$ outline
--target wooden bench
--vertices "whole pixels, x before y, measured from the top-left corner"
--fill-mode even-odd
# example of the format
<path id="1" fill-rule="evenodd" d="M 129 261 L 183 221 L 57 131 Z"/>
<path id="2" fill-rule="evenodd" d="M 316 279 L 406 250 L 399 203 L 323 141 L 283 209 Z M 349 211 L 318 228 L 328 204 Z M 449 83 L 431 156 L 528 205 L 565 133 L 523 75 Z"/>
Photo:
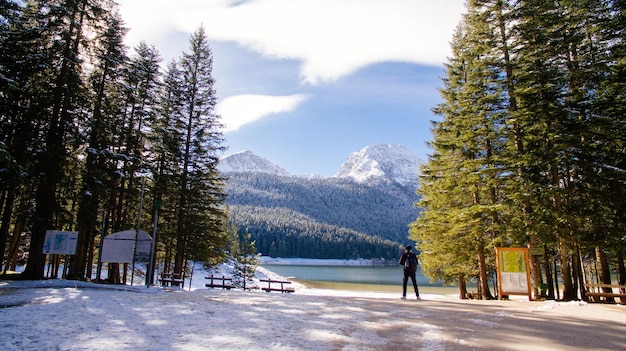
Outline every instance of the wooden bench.
<path id="1" fill-rule="evenodd" d="M 205 286 L 209 288 L 220 288 L 229 290 L 236 287 L 232 284 L 232 278 L 226 278 L 225 276 L 219 277 L 217 277 L 212 274 L 209 276 L 205 277 L 205 279 L 210 279 L 210 283 L 206 283 Z"/>
<path id="2" fill-rule="evenodd" d="M 185 278 L 181 277 L 181 274 L 173 273 L 161 273 L 159 280 L 161 284 L 161 286 L 167 286 L 171 287 L 175 286 L 178 287 L 182 287 L 184 284 L 184 279 Z"/>
<path id="3" fill-rule="evenodd" d="M 591 302 L 615 302 L 612 300 L 606 300 L 609 298 L 619 298 L 621 304 L 626 304 L 626 285 L 604 284 L 589 283 L 585 283 L 586 292 L 585 293 Z M 611 288 L 611 292 L 605 291 Z"/>
<path id="4" fill-rule="evenodd" d="M 290 281 L 286 281 L 267 279 L 261 279 L 260 282 L 266 282 L 268 283 L 267 287 L 260 288 L 263 290 L 267 292 L 275 291 L 279 291 L 282 293 L 290 293 L 295 292 L 295 289 L 291 287 L 286 287 L 283 285 L 287 284 L 291 284 L 291 282 Z M 280 284 L 280 289 L 275 285 Z M 272 285 L 272 284 L 276 284 L 273 286 Z"/>

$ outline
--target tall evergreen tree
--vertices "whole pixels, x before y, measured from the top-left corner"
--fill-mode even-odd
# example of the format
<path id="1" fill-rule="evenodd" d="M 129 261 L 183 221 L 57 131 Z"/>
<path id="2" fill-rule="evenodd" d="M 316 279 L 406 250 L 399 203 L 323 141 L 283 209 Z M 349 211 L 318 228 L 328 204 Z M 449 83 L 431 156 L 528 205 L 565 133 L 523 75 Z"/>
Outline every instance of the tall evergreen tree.
<path id="1" fill-rule="evenodd" d="M 212 67 L 213 59 L 202 25 L 190 37 L 190 53 L 184 53 L 180 61 L 182 102 L 181 107 L 180 134 L 183 138 L 181 144 L 180 175 L 177 182 L 179 188 L 176 223 L 176 244 L 174 266 L 174 272 L 181 273 L 187 258 L 204 260 L 223 255 L 227 238 L 225 231 L 226 225 L 226 215 L 223 203 L 225 196 L 223 189 L 223 182 L 217 170 L 218 156 L 223 149 L 221 127 L 219 116 L 214 113 L 217 99 L 213 86 Z M 201 251 L 203 256 L 197 256 Z"/>
<path id="2" fill-rule="evenodd" d="M 114 126 L 112 151 L 111 155 L 112 163 L 111 167 L 117 176 L 111 186 L 110 196 L 107 206 L 110 210 L 111 230 L 115 232 L 130 229 L 139 230 L 145 227 L 145 223 L 151 223 L 142 218 L 146 211 L 143 205 L 149 203 L 152 164 L 147 142 L 152 128 L 159 89 L 158 51 L 141 42 L 135 53 L 124 68 L 123 85 L 119 92 L 120 106 L 121 111 Z M 110 266 L 108 280 L 114 282 L 120 281 L 118 264 L 114 263 Z"/>
<path id="3" fill-rule="evenodd" d="M 157 190 L 160 169 L 158 160 L 166 157 L 160 140 L 155 139 L 156 130 L 161 128 L 158 119 L 159 96 L 162 92 L 160 65 L 161 59 L 158 50 L 142 41 L 135 49 L 135 54 L 130 59 L 126 79 L 126 83 L 130 88 L 128 93 L 132 98 L 139 113 L 145 115 L 147 128 L 145 148 L 145 162 L 149 165 L 152 175 L 152 206 L 146 206 L 150 211 L 152 218 L 151 222 L 158 226 L 158 211 L 163 203 L 163 196 L 161 191 Z M 147 272 L 146 276 L 150 283 L 154 281 L 153 275 L 157 257 L 153 254 L 152 271 Z M 153 238 L 156 244 L 157 238 Z M 143 202 L 149 204 L 148 200 Z"/>
<path id="4" fill-rule="evenodd" d="M 150 145 L 151 164 L 153 165 L 154 183 L 153 188 L 155 198 L 163 204 L 159 214 L 160 219 L 157 242 L 161 243 L 164 251 L 163 258 L 165 269 L 169 271 L 172 267 L 175 240 L 177 227 L 176 220 L 176 210 L 178 206 L 178 182 L 181 171 L 179 166 L 181 157 L 180 140 L 182 140 L 181 122 L 182 110 L 182 85 L 180 81 L 181 74 L 176 61 L 172 61 L 168 65 L 164 75 L 162 91 L 158 98 L 156 118 L 152 125 L 152 131 L 149 137 Z"/>
<path id="5" fill-rule="evenodd" d="M 16 228 L 27 219 L 27 206 L 22 205 L 32 200 L 34 194 L 25 190 L 34 186 L 35 179 L 33 169 L 34 163 L 31 156 L 35 150 L 41 149 L 39 136 L 43 127 L 43 121 L 33 120 L 32 116 L 43 114 L 49 104 L 43 94 L 47 89 L 50 69 L 42 69 L 49 66 L 41 53 L 48 46 L 47 39 L 36 29 L 42 26 L 43 20 L 36 3 L 29 2 L 20 8 L 17 3 L 8 3 L 3 9 L 3 25 L 0 46 L 0 130 L 2 150 L 1 166 L 3 170 L 0 182 L 0 208 L 2 212 L 0 231 L 0 259 L 3 258 L 9 236 L 11 219 L 16 217 Z"/>
<path id="6" fill-rule="evenodd" d="M 426 205 L 424 212 L 431 211 L 442 220 L 450 234 L 443 234 L 447 238 L 468 244 L 463 248 L 474 253 L 472 261 L 466 263 L 468 267 L 477 266 L 479 289 L 484 298 L 491 298 L 488 281 L 489 272 L 493 270 L 493 260 L 488 259 L 495 243 L 501 239 L 503 228 L 503 199 L 499 190 L 510 171 L 501 161 L 503 146 L 502 128 L 505 124 L 506 110 L 504 102 L 502 74 L 498 51 L 494 50 L 497 40 L 496 31 L 487 17 L 490 13 L 479 2 L 469 1 L 468 11 L 452 42 L 453 53 L 442 93 L 445 101 L 434 110 L 445 120 L 435 125 L 434 156 L 423 171 L 421 191 L 423 199 L 420 205 Z M 438 233 L 425 233 L 425 229 L 438 230 L 436 226 L 418 224 L 413 227 L 412 238 L 423 243 L 426 235 L 430 245 L 436 245 Z M 446 207 L 445 211 L 439 209 L 433 199 L 444 202 L 439 204 Z M 440 252 L 445 255 L 444 251 L 422 248 L 427 252 Z M 429 254 L 424 256 L 424 265 L 428 267 Z"/>
<path id="7" fill-rule="evenodd" d="M 125 30 L 117 13 L 112 12 L 102 18 L 104 30 L 99 36 L 95 46 L 96 58 L 95 69 L 91 76 L 92 98 L 93 102 L 92 115 L 88 122 L 89 136 L 85 161 L 85 173 L 82 177 L 83 181 L 78 212 L 78 236 L 76 253 L 72 258 L 68 277 L 75 279 L 90 278 L 95 236 L 101 230 L 97 223 L 101 205 L 107 200 L 107 189 L 112 185 L 111 180 L 112 176 L 109 163 L 107 159 L 112 147 L 112 126 L 117 123 L 116 118 L 120 115 L 118 95 L 115 93 L 121 89 L 120 79 L 121 71 L 126 62 L 125 49 L 123 45 Z"/>
<path id="8" fill-rule="evenodd" d="M 598 132 L 596 123 L 591 112 L 596 103 L 598 78 L 605 72 L 601 63 L 603 45 L 595 33 L 598 29 L 596 17 L 603 17 L 604 8 L 601 2 L 595 1 L 556 2 L 522 1 L 517 9 L 517 25 L 519 52 L 519 70 L 517 75 L 519 90 L 519 117 L 527 125 L 534 126 L 535 133 L 526 133 L 528 149 L 527 155 L 531 171 L 525 174 L 531 183 L 536 185 L 534 202 L 543 222 L 551 224 L 546 232 L 555 234 L 543 237 L 544 242 L 557 242 L 564 289 L 563 296 L 567 299 L 575 298 L 577 284 L 582 290 L 582 279 L 579 252 L 585 231 L 591 230 L 590 223 L 597 222 L 597 218 L 591 221 L 592 213 L 599 213 L 597 200 L 603 197 L 589 186 L 596 182 L 597 171 L 593 164 L 599 155 L 593 155 L 593 134 Z"/>
<path id="9" fill-rule="evenodd" d="M 57 0 L 52 1 L 33 1 L 39 13 L 44 16 L 43 33 L 50 45 L 46 48 L 41 48 L 45 53 L 51 79 L 45 95 L 49 97 L 45 114 L 30 116 L 31 120 L 43 119 L 44 126 L 42 135 L 43 147 L 37 158 L 36 172 L 39 176 L 35 198 L 35 206 L 27 266 L 23 274 L 23 278 L 41 278 L 44 272 L 45 256 L 42 252 L 46 230 L 51 229 L 55 209 L 58 209 L 57 188 L 62 179 L 64 167 L 66 163 L 68 141 L 72 139 L 69 134 L 76 130 L 75 125 L 78 120 L 84 119 L 83 92 L 84 82 L 82 78 L 81 54 L 89 42 L 85 37 L 89 27 L 102 13 L 102 1 L 88 0 L 73 1 Z"/>
<path id="10" fill-rule="evenodd" d="M 603 176 L 603 187 L 607 202 L 601 212 L 606 215 L 607 226 L 603 229 L 609 235 L 605 243 L 605 248 L 610 249 L 615 254 L 619 284 L 626 285 L 626 269 L 624 265 L 624 253 L 626 249 L 626 239 L 623 234 L 626 229 L 626 216 L 622 209 L 626 207 L 626 155 L 626 93 L 626 40 L 626 1 L 607 1 L 607 5 L 611 10 L 603 28 L 604 38 L 609 41 L 608 55 L 609 54 L 606 78 L 602 80 L 599 91 L 598 118 L 604 122 L 605 130 L 603 142 L 595 144 L 601 149 L 598 153 L 603 156 L 596 161 L 602 167 L 600 172 Z"/>

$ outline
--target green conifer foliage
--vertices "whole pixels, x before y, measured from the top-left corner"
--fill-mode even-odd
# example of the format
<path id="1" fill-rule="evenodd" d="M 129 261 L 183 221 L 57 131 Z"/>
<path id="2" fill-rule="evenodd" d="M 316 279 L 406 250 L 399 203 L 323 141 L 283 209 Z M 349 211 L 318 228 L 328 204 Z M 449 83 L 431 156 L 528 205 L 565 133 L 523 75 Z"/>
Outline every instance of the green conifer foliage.
<path id="1" fill-rule="evenodd" d="M 599 263 L 599 275 L 608 277 L 604 253 L 612 251 L 618 258 L 618 266 L 623 267 L 622 241 L 617 233 L 623 225 L 623 218 L 617 209 L 624 204 L 614 196 L 618 182 L 623 182 L 623 142 L 623 112 L 617 103 L 624 94 L 617 94 L 623 61 L 617 53 L 622 49 L 623 15 L 618 3 L 610 1 L 505 1 L 477 0 L 468 2 L 466 14 L 452 41 L 453 52 L 441 92 L 444 102 L 433 109 L 442 119 L 433 124 L 433 153 L 423 169 L 419 193 L 423 196 L 418 205 L 425 209 L 411 228 L 411 237 L 421 243 L 423 266 L 428 274 L 448 279 L 472 277 L 477 266 L 479 287 L 486 298 L 484 272 L 492 269 L 493 246 L 519 246 L 546 247 L 558 253 L 564 299 L 572 299 L 584 295 L 582 257 L 595 256 Z M 534 286 L 544 283 L 543 270 L 552 282 L 551 262 L 534 256 L 531 265 Z M 618 250 L 607 248 L 615 244 Z M 458 262 L 469 257 L 469 262 Z"/>
<path id="2" fill-rule="evenodd" d="M 90 78 L 91 86 L 92 113 L 86 124 L 86 129 L 89 134 L 85 151 L 84 172 L 82 176 L 82 188 L 79 195 L 79 203 L 77 215 L 78 239 L 76 253 L 72 258 L 68 278 L 79 279 L 90 278 L 93 261 L 93 253 L 96 237 L 101 231 L 101 224 L 98 220 L 102 210 L 101 205 L 107 200 L 108 191 L 113 185 L 112 180 L 113 174 L 109 155 L 113 148 L 113 126 L 119 122 L 118 116 L 121 115 L 116 92 L 121 90 L 121 74 L 126 62 L 126 55 L 123 43 L 125 31 L 118 16 L 113 12 L 108 15 L 101 17 L 105 30 L 94 40 L 95 66 Z"/>
<path id="3" fill-rule="evenodd" d="M 255 245 L 255 241 L 251 240 L 251 235 L 247 230 L 240 235 L 236 233 L 237 239 L 237 244 L 233 246 L 232 253 L 235 266 L 233 277 L 235 284 L 245 289 L 249 288 L 249 284 L 255 276 L 256 270 L 259 264 L 259 258 L 260 254 L 258 254 Z"/>
<path id="4" fill-rule="evenodd" d="M 223 190 L 223 182 L 217 170 L 219 154 L 223 149 L 221 145 L 222 137 L 220 121 L 214 110 L 217 99 L 213 86 L 212 68 L 213 58 L 203 28 L 199 27 L 190 37 L 190 53 L 184 53 L 180 61 L 182 103 L 180 105 L 181 114 L 178 123 L 181 138 L 179 146 L 180 154 L 179 166 L 181 172 L 177 180 L 178 190 L 176 242 L 174 265 L 174 272 L 181 272 L 185 259 L 203 260 L 212 257 L 221 256 L 227 237 L 225 229 L 226 225 L 226 213 L 222 204 L 226 196 Z M 204 254 L 200 258 L 198 247 L 202 247 Z"/>

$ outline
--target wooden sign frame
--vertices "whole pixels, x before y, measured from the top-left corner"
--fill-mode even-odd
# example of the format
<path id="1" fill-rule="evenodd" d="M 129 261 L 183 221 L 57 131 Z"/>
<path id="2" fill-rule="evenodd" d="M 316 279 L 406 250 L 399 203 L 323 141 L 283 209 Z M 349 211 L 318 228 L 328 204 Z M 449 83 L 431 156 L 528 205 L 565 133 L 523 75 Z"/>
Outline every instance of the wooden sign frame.
<path id="1" fill-rule="evenodd" d="M 497 247 L 496 252 L 497 276 L 498 284 L 499 300 L 510 295 L 527 295 L 531 300 L 530 262 L 529 259 L 529 250 L 526 248 L 505 248 Z"/>

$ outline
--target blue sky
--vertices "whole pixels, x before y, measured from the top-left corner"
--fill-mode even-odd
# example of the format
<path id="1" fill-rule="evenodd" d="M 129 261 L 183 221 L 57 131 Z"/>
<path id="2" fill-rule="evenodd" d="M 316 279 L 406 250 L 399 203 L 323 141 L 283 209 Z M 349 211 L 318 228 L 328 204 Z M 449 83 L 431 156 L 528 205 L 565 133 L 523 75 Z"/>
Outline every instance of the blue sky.
<path id="1" fill-rule="evenodd" d="M 177 0 L 173 8 L 171 0 L 118 0 L 122 16 L 130 30 L 125 41 L 131 49 L 142 40 L 158 49 L 166 63 L 187 51 L 190 34 L 203 24 L 213 52 L 215 85 L 219 101 L 217 110 L 226 126 L 224 133 L 227 154 L 249 150 L 279 165 L 292 174 L 314 174 L 333 176 L 350 153 L 372 144 L 401 144 L 425 160 L 429 151 L 425 143 L 431 139 L 430 122 L 434 117 L 431 110 L 440 100 L 437 90 L 445 73 L 443 65 L 450 53 L 449 42 L 464 10 L 463 0 Z"/>

